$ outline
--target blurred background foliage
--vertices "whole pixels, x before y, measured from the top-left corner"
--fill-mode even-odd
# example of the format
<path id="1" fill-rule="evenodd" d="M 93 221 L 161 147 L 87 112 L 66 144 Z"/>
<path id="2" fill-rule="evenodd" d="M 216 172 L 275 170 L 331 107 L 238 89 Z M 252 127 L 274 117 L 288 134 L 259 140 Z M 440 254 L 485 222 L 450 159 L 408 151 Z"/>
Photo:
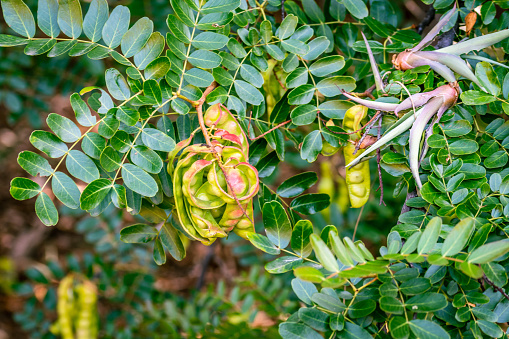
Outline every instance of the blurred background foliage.
<path id="1" fill-rule="evenodd" d="M 8 194 L 8 181 L 22 172 L 15 160 L 20 150 L 33 148 L 27 142 L 32 129 L 45 127 L 43 122 L 49 112 L 71 112 L 68 98 L 70 94 L 90 85 L 104 86 L 104 71 L 113 65 L 121 67 L 111 59 L 93 60 L 86 58 L 24 56 L 22 48 L 1 48 L 0 54 L 0 160 L 4 165 L 0 170 L 3 179 L 0 188 L 0 230 L 0 338 L 8 337 L 54 338 L 50 328 L 57 317 L 56 309 L 58 281 L 70 273 L 83 275 L 97 287 L 100 320 L 99 327 L 105 337 L 126 338 L 153 337 L 169 337 L 242 338 L 278 338 L 277 327 L 281 314 L 290 314 L 298 310 L 298 302 L 290 287 L 291 273 L 269 278 L 263 267 L 268 257 L 234 234 L 209 248 L 193 242 L 190 256 L 181 262 L 171 261 L 160 267 L 155 265 L 146 247 L 119 242 L 119 229 L 134 221 L 134 217 L 112 209 L 97 219 L 61 206 L 62 221 L 54 228 L 45 228 L 37 219 L 31 202 L 16 202 Z M 327 225 L 334 225 L 342 235 L 363 240 L 373 251 L 386 243 L 385 237 L 396 223 L 406 194 L 394 197 L 392 191 L 383 192 L 386 206 L 379 206 L 378 181 L 374 185 L 370 201 L 361 209 L 350 209 L 345 196 L 344 170 L 340 171 L 343 160 L 341 156 L 321 157 L 312 165 L 303 160 L 293 147 L 288 147 L 287 158 L 265 182 L 274 187 L 293 175 L 306 171 L 318 172 L 319 183 L 313 190 L 330 194 L 333 204 L 327 209 L 309 218 L 319 231 Z M 418 22 L 426 14 L 420 2 L 404 1 L 369 0 L 372 17 L 400 28 L 404 17 L 410 22 Z M 150 17 L 155 23 L 155 30 L 167 33 L 166 18 L 171 11 L 167 0 L 109 0 L 109 6 L 124 5 L 130 8 L 134 20 L 144 16 Z M 369 65 L 353 44 L 357 39 L 358 27 L 344 24 L 334 38 L 347 58 L 361 60 L 354 76 L 357 80 L 365 78 L 366 83 L 358 82 L 358 88 L 368 88 Z M 385 187 L 397 187 L 396 179 L 383 171 Z M 263 229 L 260 212 L 255 210 L 257 228 Z M 37 0 L 25 0 L 34 13 L 37 6 Z M 0 33 L 8 33 L 7 25 L 0 18 Z M 371 166 L 371 178 L 378 176 L 376 167 Z"/>

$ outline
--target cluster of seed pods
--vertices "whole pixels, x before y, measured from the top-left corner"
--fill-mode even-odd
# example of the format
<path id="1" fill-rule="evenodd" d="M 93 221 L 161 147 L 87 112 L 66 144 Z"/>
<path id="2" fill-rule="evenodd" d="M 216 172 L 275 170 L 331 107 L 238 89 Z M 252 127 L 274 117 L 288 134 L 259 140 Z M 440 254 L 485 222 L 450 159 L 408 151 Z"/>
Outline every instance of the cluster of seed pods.
<path id="1" fill-rule="evenodd" d="M 93 339 L 98 337 L 97 295 L 97 291 L 95 285 L 82 277 L 76 277 L 72 273 L 61 280 L 57 291 L 58 299 L 57 307 L 58 319 L 51 327 L 51 332 L 55 334 L 60 334 L 61 338 L 66 339 Z"/>
<path id="2" fill-rule="evenodd" d="M 207 245 L 213 243 L 217 238 L 226 237 L 231 230 L 242 237 L 246 237 L 247 233 L 254 232 L 253 217 L 253 197 L 257 194 L 259 187 L 259 181 L 257 169 L 248 163 L 249 146 L 247 137 L 238 122 L 226 108 L 218 103 L 208 108 L 204 115 L 204 120 L 211 140 L 210 144 L 191 144 L 193 136 L 178 143 L 176 148 L 170 155 L 168 169 L 173 181 L 175 209 L 182 230 L 190 237 Z"/>
<path id="3" fill-rule="evenodd" d="M 393 104 L 361 99 L 348 93 L 342 93 L 353 101 L 369 108 L 381 111 L 398 113 L 406 110 L 413 109 L 396 122 L 385 134 L 365 151 L 347 164 L 347 168 L 355 166 L 367 155 L 386 144 L 401 134 L 410 129 L 409 148 L 409 165 L 418 188 L 423 187 L 419 175 L 419 162 L 425 155 L 427 151 L 427 145 L 426 141 L 420 157 L 422 135 L 428 122 L 435 117 L 426 132 L 425 140 L 430 136 L 433 126 L 449 108 L 455 104 L 460 93 L 455 73 L 456 73 L 473 82 L 482 88 L 480 83 L 468 65 L 461 57 L 481 60 L 480 57 L 467 55 L 471 51 L 482 49 L 509 38 L 509 29 L 471 39 L 434 51 L 420 51 L 431 43 L 436 36 L 448 22 L 456 10 L 456 5 L 452 10 L 441 18 L 437 24 L 423 39 L 418 45 L 413 48 L 393 56 L 393 64 L 397 70 L 406 70 L 425 65 L 429 66 L 450 83 L 428 92 L 414 94 L 399 104 Z M 384 92 L 380 74 L 369 45 L 366 39 L 363 35 L 375 79 L 376 87 L 378 92 Z M 491 60 L 483 58 L 484 61 L 492 62 Z"/>

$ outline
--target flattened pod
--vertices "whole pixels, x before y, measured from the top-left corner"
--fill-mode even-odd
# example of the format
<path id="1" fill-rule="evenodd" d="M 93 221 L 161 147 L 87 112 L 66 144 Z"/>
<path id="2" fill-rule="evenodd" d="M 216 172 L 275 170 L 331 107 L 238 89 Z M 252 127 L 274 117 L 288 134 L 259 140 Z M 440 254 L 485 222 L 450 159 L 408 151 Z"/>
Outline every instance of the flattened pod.
<path id="1" fill-rule="evenodd" d="M 69 275 L 62 279 L 59 285 L 57 293 L 58 297 L 57 307 L 58 319 L 58 323 L 61 337 L 64 339 L 74 339 L 73 329 L 73 325 L 72 321 L 74 310 L 74 297 L 73 288 L 74 280 L 72 275 Z"/>
<path id="2" fill-rule="evenodd" d="M 369 162 L 365 161 L 346 169 L 346 181 L 350 200 L 352 208 L 358 208 L 363 206 L 368 201 L 371 187 L 370 178 Z M 343 122 L 343 127 L 346 132 L 353 132 L 359 129 L 361 120 L 365 118 L 367 114 L 368 108 L 361 105 L 356 105 L 347 110 Z M 354 155 L 355 145 L 351 143 L 343 148 L 344 153 L 345 163 L 348 164 L 360 154 L 362 154 L 365 150 L 359 149 L 356 155 Z M 350 140 L 356 142 L 360 139 L 361 133 L 359 132 L 354 134 L 350 134 Z"/>

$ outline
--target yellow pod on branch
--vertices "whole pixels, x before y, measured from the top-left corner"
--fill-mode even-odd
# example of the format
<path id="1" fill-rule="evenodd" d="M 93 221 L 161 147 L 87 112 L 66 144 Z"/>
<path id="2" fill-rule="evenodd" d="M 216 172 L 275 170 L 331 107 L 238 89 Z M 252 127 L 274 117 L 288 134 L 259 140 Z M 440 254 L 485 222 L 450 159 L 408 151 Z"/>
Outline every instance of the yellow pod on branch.
<path id="1" fill-rule="evenodd" d="M 368 201 L 370 192 L 370 177 L 369 162 L 365 161 L 346 169 L 346 181 L 348 189 L 349 197 L 352 207 L 357 208 L 361 207 Z M 343 128 L 346 132 L 351 133 L 360 129 L 362 120 L 366 117 L 368 109 L 367 107 L 360 105 L 356 105 L 347 110 L 343 122 Z M 359 149 L 355 155 L 353 154 L 356 147 L 356 143 L 361 139 L 361 133 L 357 132 L 349 135 L 350 142 L 343 149 L 344 153 L 345 163 L 348 164 L 360 154 L 361 154 L 366 150 Z"/>

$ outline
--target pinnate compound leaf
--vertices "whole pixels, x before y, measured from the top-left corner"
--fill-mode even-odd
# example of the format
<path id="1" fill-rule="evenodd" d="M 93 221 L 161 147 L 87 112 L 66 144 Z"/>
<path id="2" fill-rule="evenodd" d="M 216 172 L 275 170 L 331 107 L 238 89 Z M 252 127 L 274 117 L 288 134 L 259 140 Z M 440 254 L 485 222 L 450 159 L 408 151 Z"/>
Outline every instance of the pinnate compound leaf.
<path id="1" fill-rule="evenodd" d="M 329 241 L 331 245 L 331 247 L 333 251 L 338 258 L 340 262 L 344 265 L 352 267 L 354 266 L 354 263 L 350 254 L 350 253 L 344 244 L 341 240 L 336 232 L 329 232 Z"/>
<path id="2" fill-rule="evenodd" d="M 223 48 L 227 43 L 229 39 L 224 35 L 212 32 L 202 32 L 195 37 L 192 42 L 193 47 L 200 49 L 215 50 Z"/>
<path id="3" fill-rule="evenodd" d="M 294 278 L 291 282 L 291 285 L 294 292 L 300 300 L 306 304 L 310 305 L 312 304 L 311 297 L 316 293 L 318 293 L 318 291 L 314 284 L 306 281 L 304 281 L 298 278 Z"/>
<path id="4" fill-rule="evenodd" d="M 315 130 L 310 133 L 304 138 L 301 149 L 301 158 L 311 163 L 315 161 L 322 149 L 323 144 L 322 142 L 322 138 L 321 134 L 319 130 Z"/>
<path id="5" fill-rule="evenodd" d="M 345 63 L 343 56 L 336 55 L 338 56 L 330 56 L 322 58 L 313 63 L 309 68 L 309 71 L 314 75 L 320 77 L 326 76 L 330 74 L 338 71 L 344 67 Z"/>
<path id="6" fill-rule="evenodd" d="M 292 14 L 288 14 L 285 18 L 281 23 L 278 30 L 278 35 L 279 39 L 283 40 L 288 38 L 294 33 L 298 23 L 298 18 Z"/>
<path id="7" fill-rule="evenodd" d="M 186 250 L 183 244 L 178 231 L 171 224 L 167 222 L 168 223 L 164 223 L 160 231 L 159 236 L 163 245 L 170 253 L 170 254 L 175 260 L 180 261 L 184 258 L 186 254 Z"/>
<path id="8" fill-rule="evenodd" d="M 27 45 L 24 50 L 24 53 L 27 55 L 34 56 L 43 54 L 48 52 L 54 47 L 56 43 L 56 39 L 40 39 L 36 40 L 31 40 Z"/>
<path id="9" fill-rule="evenodd" d="M 239 7 L 241 2 L 240 0 L 211 0 L 204 3 L 206 4 L 202 6 L 200 14 L 205 15 L 213 13 L 224 13 L 232 11 Z"/>
<path id="10" fill-rule="evenodd" d="M 362 0 L 344 0 L 343 3 L 347 10 L 355 17 L 359 19 L 362 19 L 368 16 L 368 10 L 365 4 Z"/>
<path id="11" fill-rule="evenodd" d="M 136 53 L 134 57 L 134 62 L 136 66 L 137 66 L 139 70 L 143 70 L 153 61 L 159 57 L 164 49 L 165 45 L 165 40 L 163 36 L 158 32 L 153 32 L 147 42 L 140 52 Z"/>
<path id="12" fill-rule="evenodd" d="M 265 268 L 269 273 L 274 274 L 279 274 L 284 273 L 290 271 L 295 264 L 300 263 L 304 260 L 300 258 L 293 256 L 284 256 L 278 258 L 273 261 L 270 262 L 265 265 Z"/>
<path id="13" fill-rule="evenodd" d="M 146 146 L 136 145 L 130 153 L 132 162 L 144 170 L 150 173 L 156 174 L 160 172 L 163 166 L 163 162 L 158 154 L 154 151 Z"/>
<path id="14" fill-rule="evenodd" d="M 448 301 L 444 295 L 439 293 L 428 292 L 428 293 L 419 294 L 407 300 L 405 304 L 408 309 L 414 312 L 420 313 L 435 312 L 444 308 L 448 306 Z"/>
<path id="15" fill-rule="evenodd" d="M 341 337 L 339 338 L 352 339 L 368 339 L 373 337 L 364 329 L 358 325 L 349 322 L 345 322 L 345 327 L 343 331 L 341 333 Z"/>
<path id="16" fill-rule="evenodd" d="M 162 243 L 160 238 L 156 238 L 154 242 L 153 258 L 154 260 L 157 265 L 162 265 L 167 262 L 166 261 L 166 254 Z"/>
<path id="17" fill-rule="evenodd" d="M 234 86 L 235 90 L 240 98 L 253 105 L 258 106 L 264 101 L 264 97 L 258 89 L 252 85 L 242 80 L 234 80 Z"/>
<path id="18" fill-rule="evenodd" d="M 106 72 L 105 78 L 108 91 L 115 99 L 125 101 L 130 97 L 130 90 L 128 85 L 125 79 L 119 71 L 114 68 L 109 68 Z"/>
<path id="19" fill-rule="evenodd" d="M 313 267 L 307 266 L 301 266 L 294 269 L 294 276 L 305 281 L 315 283 L 320 283 L 324 282 L 325 278 L 324 274 L 318 269 Z"/>
<path id="20" fill-rule="evenodd" d="M 328 322 L 329 318 L 328 314 L 316 308 L 300 308 L 298 312 L 300 320 L 310 327 L 319 331 L 326 331 L 328 328 Z"/>

